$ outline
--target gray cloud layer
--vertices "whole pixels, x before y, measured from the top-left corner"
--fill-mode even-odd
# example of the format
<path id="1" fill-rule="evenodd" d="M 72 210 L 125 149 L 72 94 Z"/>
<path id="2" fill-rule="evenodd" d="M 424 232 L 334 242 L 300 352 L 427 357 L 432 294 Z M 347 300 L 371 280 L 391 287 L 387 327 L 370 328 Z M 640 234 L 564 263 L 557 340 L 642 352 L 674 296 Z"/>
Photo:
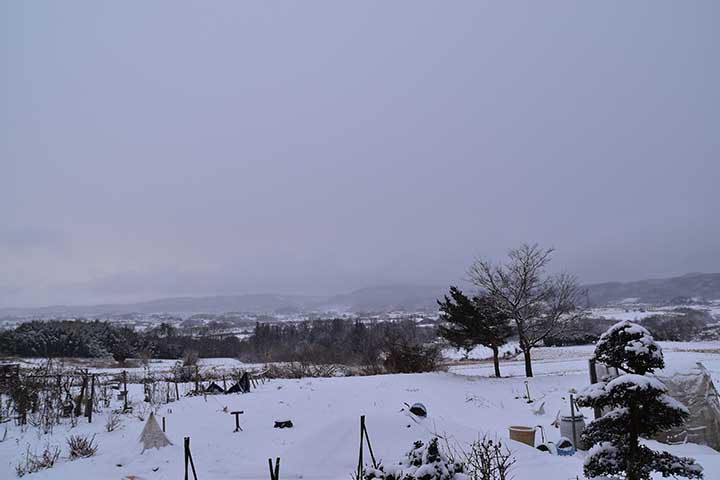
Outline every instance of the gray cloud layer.
<path id="1" fill-rule="evenodd" d="M 272 291 L 318 293 L 393 282 L 442 283 L 457 281 L 475 255 L 499 258 L 507 248 L 528 240 L 557 247 L 556 265 L 589 281 L 618 280 L 720 269 L 719 178 L 720 126 L 720 9 L 717 2 L 511 2 L 122 2 L 87 1 L 64 4 L 53 2 L 5 2 L 1 8 L 0 151 L 0 306 L 143 299 L 158 295 Z"/>

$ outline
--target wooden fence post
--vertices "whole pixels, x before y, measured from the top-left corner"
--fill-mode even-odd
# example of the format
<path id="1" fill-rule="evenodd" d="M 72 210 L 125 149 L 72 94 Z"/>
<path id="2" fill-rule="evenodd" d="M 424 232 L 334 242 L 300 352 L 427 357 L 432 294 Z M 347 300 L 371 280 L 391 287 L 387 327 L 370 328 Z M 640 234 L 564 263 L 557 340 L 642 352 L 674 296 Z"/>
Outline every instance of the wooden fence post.
<path id="1" fill-rule="evenodd" d="M 82 408 L 84 400 L 87 387 L 87 376 L 83 376 L 82 378 L 81 391 L 76 403 L 74 414 L 75 417 L 80 417 L 82 414 Z"/>
<path id="2" fill-rule="evenodd" d="M 189 480 L 188 473 L 188 469 L 189 447 L 189 437 L 184 437 L 184 480 Z"/>
<path id="3" fill-rule="evenodd" d="M 95 379 L 94 373 L 91 377 L 91 381 L 90 394 L 88 404 L 86 407 L 86 411 L 88 419 L 88 423 L 92 423 L 93 406 L 94 402 Z"/>
<path id="4" fill-rule="evenodd" d="M 575 411 L 574 398 L 573 394 L 570 394 L 570 406 L 572 426 L 572 436 L 573 448 L 577 450 L 578 449 L 577 444 L 577 437 L 575 419 Z"/>
<path id="5" fill-rule="evenodd" d="M 360 444 L 358 464 L 357 473 L 357 480 L 362 480 L 364 472 L 364 463 L 363 459 L 364 449 L 364 444 L 367 444 L 373 465 L 374 468 L 377 468 L 377 464 L 370 442 L 365 422 L 365 417 L 363 414 L 360 418 Z"/>
<path id="6" fill-rule="evenodd" d="M 367 444 L 373 465 L 374 469 L 378 467 L 372 448 L 369 438 L 369 436 L 365 422 L 363 422 L 362 429 L 363 427 L 365 439 Z"/>
<path id="7" fill-rule="evenodd" d="M 126 370 L 125 370 L 121 373 L 123 374 L 124 392 L 124 411 L 128 411 L 128 386 L 127 388 L 128 375 Z"/>
<path id="8" fill-rule="evenodd" d="M 188 471 L 188 461 L 191 468 L 193 475 L 194 480 L 197 480 L 197 476 L 190 448 L 190 437 L 184 437 L 185 461 L 185 480 L 189 480 Z"/>
<path id="9" fill-rule="evenodd" d="M 364 439 L 365 421 L 365 417 L 363 414 L 360 418 L 360 438 L 359 455 L 357 471 L 357 480 L 362 480 L 364 468 L 363 461 L 363 447 Z"/>
<path id="10" fill-rule="evenodd" d="M 594 384 L 598 383 L 597 373 L 596 366 L 596 362 L 594 358 L 588 360 L 589 366 L 590 384 Z M 594 418 L 596 419 L 602 416 L 602 411 L 599 407 L 594 407 Z"/>

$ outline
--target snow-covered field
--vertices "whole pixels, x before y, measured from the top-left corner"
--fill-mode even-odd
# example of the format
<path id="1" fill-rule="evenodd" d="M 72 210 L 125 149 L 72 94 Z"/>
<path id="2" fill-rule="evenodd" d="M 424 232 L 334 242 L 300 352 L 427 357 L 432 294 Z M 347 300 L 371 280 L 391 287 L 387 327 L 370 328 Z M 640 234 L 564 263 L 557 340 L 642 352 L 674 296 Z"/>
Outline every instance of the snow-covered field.
<path id="1" fill-rule="evenodd" d="M 122 429 L 109 433 L 104 430 L 105 417 L 98 413 L 91 425 L 81 420 L 78 427 L 58 426 L 52 435 L 40 435 L 34 427 L 23 433 L 16 427 L 10 427 L 4 442 L 0 443 L 0 478 L 15 478 L 14 466 L 29 445 L 33 448 L 51 444 L 59 445 L 64 452 L 54 468 L 27 477 L 42 479 L 121 479 L 132 475 L 144 479 L 177 479 L 183 476 L 183 437 L 191 436 L 191 447 L 199 479 L 268 479 L 267 457 L 281 457 L 280 477 L 284 479 L 348 479 L 357 464 L 360 415 L 366 415 L 367 426 L 374 452 L 386 462 L 393 462 L 407 451 L 415 440 L 425 440 L 436 434 L 446 436 L 450 443 L 464 445 L 485 433 L 506 439 L 508 425 L 542 425 L 549 439 L 558 439 L 559 431 L 551 425 L 558 411 L 566 409 L 569 390 L 582 388 L 588 383 L 587 359 L 592 351 L 592 346 L 537 349 L 534 366 L 537 376 L 527 382 L 534 403 L 528 404 L 522 396 L 525 390 L 522 362 L 514 360 L 502 362 L 503 379 L 492 378 L 492 364 L 484 362 L 458 365 L 443 373 L 271 381 L 245 395 L 226 395 L 187 398 L 159 408 L 157 415 L 166 417 L 168 435 L 175 446 L 141 453 L 138 438 L 144 423 L 132 416 L 125 416 Z M 583 452 L 571 457 L 551 456 L 519 443 L 509 442 L 517 460 L 514 476 L 517 480 L 562 479 L 582 478 Z M 720 385 L 720 354 L 707 352 L 720 345 L 690 344 L 663 344 L 669 371 L 688 369 L 700 360 L 712 372 L 716 383 Z M 720 478 L 720 453 L 703 446 L 689 444 L 671 447 L 650 441 L 653 447 L 696 458 L 705 469 L 707 479 Z M 95 457 L 73 461 L 67 459 L 66 437 L 76 433 L 95 434 L 100 449 Z M 417 419 L 406 412 L 405 403 L 423 402 L 430 412 L 426 419 Z M 243 432 L 233 433 L 234 417 L 224 411 L 243 410 L 241 418 Z M 293 429 L 274 429 L 274 420 L 292 419 Z M 139 385 L 134 385 L 130 399 L 138 403 L 142 399 Z M 537 415 L 532 411 L 542 404 L 546 413 Z"/>
<path id="2" fill-rule="evenodd" d="M 635 321 L 639 321 L 652 316 L 668 314 L 679 308 L 688 308 L 707 312 L 717 318 L 720 314 L 720 300 L 714 300 L 707 303 L 691 304 L 658 306 L 634 304 L 632 302 L 619 306 L 591 308 L 589 313 L 593 316 L 609 319 Z"/>

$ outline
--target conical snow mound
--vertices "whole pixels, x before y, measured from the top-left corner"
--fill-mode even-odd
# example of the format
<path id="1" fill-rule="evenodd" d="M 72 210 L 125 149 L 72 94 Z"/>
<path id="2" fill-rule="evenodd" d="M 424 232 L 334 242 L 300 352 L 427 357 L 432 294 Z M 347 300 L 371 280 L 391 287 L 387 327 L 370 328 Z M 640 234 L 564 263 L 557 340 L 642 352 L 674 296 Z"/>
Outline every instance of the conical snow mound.
<path id="1" fill-rule="evenodd" d="M 153 413 L 151 413 L 144 427 L 139 440 L 143 443 L 143 454 L 146 449 L 155 448 L 159 449 L 168 446 L 172 444 L 160 427 L 155 418 Z"/>

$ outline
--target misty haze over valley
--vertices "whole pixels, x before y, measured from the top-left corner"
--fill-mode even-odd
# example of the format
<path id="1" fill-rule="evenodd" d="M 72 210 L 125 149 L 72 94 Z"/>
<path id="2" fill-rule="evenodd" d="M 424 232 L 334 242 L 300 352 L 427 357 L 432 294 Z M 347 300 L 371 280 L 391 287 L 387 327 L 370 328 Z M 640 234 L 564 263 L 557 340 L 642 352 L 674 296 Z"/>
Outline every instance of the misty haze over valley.
<path id="1" fill-rule="evenodd" d="M 245 480 L 487 480 L 720 478 L 720 2 L 523 0 L 268 1 L 110 0 L 2 0 L 0 4 L 0 479 Z"/>

